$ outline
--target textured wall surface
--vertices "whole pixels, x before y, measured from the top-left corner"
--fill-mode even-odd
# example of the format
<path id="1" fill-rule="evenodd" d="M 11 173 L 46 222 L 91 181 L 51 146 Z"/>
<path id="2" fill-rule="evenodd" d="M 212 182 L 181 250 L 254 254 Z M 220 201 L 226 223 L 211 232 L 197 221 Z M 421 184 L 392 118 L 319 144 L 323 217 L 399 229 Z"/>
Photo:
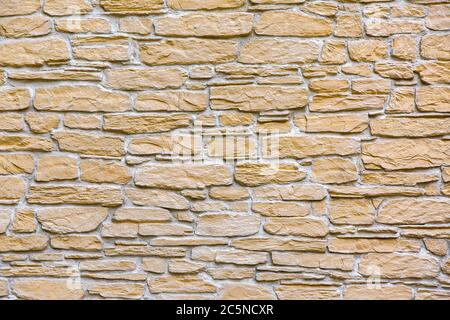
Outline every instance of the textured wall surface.
<path id="1" fill-rule="evenodd" d="M 344 1 L 262 0 L 0 0 L 0 299 L 101 299 L 105 298 L 156 299 L 433 299 L 450 299 L 450 264 L 448 245 L 450 234 L 450 5 L 448 0 L 352 0 Z"/>

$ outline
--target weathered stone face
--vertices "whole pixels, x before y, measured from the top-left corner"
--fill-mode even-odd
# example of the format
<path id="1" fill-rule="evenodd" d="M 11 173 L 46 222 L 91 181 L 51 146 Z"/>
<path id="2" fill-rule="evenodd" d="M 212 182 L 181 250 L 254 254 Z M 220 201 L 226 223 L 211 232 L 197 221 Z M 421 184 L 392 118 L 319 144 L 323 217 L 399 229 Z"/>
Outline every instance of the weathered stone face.
<path id="1" fill-rule="evenodd" d="M 0 0 L 0 299 L 60 300 L 67 299 L 203 300 L 208 299 L 256 300 L 287 299 L 450 299 L 450 19 L 450 0 L 8 0 Z M 71 287 L 80 274 L 80 287 Z"/>

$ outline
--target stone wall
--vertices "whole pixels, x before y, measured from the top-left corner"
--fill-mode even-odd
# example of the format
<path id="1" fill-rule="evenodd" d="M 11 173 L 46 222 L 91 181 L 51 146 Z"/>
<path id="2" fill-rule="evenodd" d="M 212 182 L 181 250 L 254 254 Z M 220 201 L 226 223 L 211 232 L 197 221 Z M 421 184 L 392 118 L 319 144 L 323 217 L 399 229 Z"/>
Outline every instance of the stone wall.
<path id="1" fill-rule="evenodd" d="M 450 261 L 447 250 L 450 233 L 450 9 L 449 0 L 317 0 L 2 0 L 0 8 L 0 299 L 100 299 L 104 298 L 159 299 L 376 299 L 450 299 Z"/>

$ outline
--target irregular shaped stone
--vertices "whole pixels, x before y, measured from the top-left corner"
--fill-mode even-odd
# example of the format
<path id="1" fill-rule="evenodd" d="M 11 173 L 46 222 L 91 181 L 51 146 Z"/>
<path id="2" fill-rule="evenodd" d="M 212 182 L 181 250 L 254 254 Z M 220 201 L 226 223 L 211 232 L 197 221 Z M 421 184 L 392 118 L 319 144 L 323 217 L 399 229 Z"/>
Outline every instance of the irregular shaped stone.
<path id="1" fill-rule="evenodd" d="M 258 213 L 264 216 L 273 217 L 295 217 L 299 216 L 300 217 L 308 215 L 310 211 L 309 207 L 306 205 L 298 203 L 286 202 L 253 202 L 252 207 L 253 212 Z"/>
<path id="2" fill-rule="evenodd" d="M 437 260 L 431 256 L 425 255 L 418 256 L 409 254 L 394 254 L 370 253 L 370 254 L 363 256 L 359 265 L 359 271 L 362 275 L 369 276 L 379 276 L 382 278 L 392 279 L 415 278 L 435 278 L 439 272 L 439 265 Z"/>
<path id="3" fill-rule="evenodd" d="M 371 133 L 375 135 L 391 137 L 425 137 L 438 136 L 450 134 L 450 126 L 448 125 L 450 118 L 440 118 L 418 117 L 387 117 L 383 119 L 374 119 L 370 121 Z"/>
<path id="4" fill-rule="evenodd" d="M 125 114 L 113 114 L 109 115 L 105 115 L 103 129 L 107 131 L 112 131 L 121 132 L 129 134 L 148 133 L 153 133 L 170 131 L 175 129 L 189 126 L 192 120 L 192 116 L 185 114 L 163 115 L 147 115 L 131 114 L 133 115 Z"/>
<path id="5" fill-rule="evenodd" d="M 133 0 L 132 2 L 124 0 L 100 0 L 100 5 L 106 12 L 110 12 L 116 14 L 146 14 L 159 12 L 164 9 L 164 0 Z"/>
<path id="6" fill-rule="evenodd" d="M 326 242 L 321 240 L 299 240 L 271 237 L 269 238 L 256 237 L 252 238 L 245 238 L 234 240 L 232 241 L 231 246 L 240 249 L 258 251 L 297 251 L 320 252 L 325 252 Z"/>
<path id="7" fill-rule="evenodd" d="M 418 184 L 433 182 L 439 179 L 437 175 L 433 174 L 429 174 L 421 172 L 420 173 L 408 172 L 364 172 L 361 177 L 364 184 L 392 185 L 396 185 L 415 186 Z"/>
<path id="8" fill-rule="evenodd" d="M 375 72 L 379 74 L 380 76 L 397 80 L 408 79 L 412 79 L 414 76 L 412 65 L 408 63 L 401 63 L 381 62 L 375 64 Z"/>
<path id="9" fill-rule="evenodd" d="M 69 282 L 68 280 L 55 280 L 33 279 L 28 280 L 15 280 L 12 285 L 12 291 L 18 298 L 29 300 L 81 300 L 84 296 L 84 292 L 82 289 L 72 288 L 68 286 Z"/>
<path id="10" fill-rule="evenodd" d="M 256 198 L 265 199 L 278 200 L 293 201 L 297 200 L 298 201 L 304 200 L 305 201 L 317 201 L 321 200 L 325 198 L 327 194 L 326 190 L 323 186 L 315 184 L 309 185 L 294 185 L 279 187 L 273 186 L 263 187 L 259 187 L 254 190 L 254 194 Z"/>
<path id="11" fill-rule="evenodd" d="M 408 60 L 412 61 L 416 59 L 417 53 L 417 44 L 415 38 L 414 38 L 410 36 L 401 35 L 403 36 L 398 36 L 393 39 L 392 44 L 392 56 L 403 60 Z"/>
<path id="12" fill-rule="evenodd" d="M 71 33 L 111 33 L 111 27 L 110 22 L 106 19 L 99 18 L 77 19 L 73 19 L 67 18 L 69 19 L 61 19 L 57 21 L 55 26 L 56 30 L 60 32 Z"/>
<path id="13" fill-rule="evenodd" d="M 86 14 L 92 11 L 93 9 L 91 2 L 88 0 L 46 0 L 43 10 L 49 15 L 54 16 L 80 15 Z"/>
<path id="14" fill-rule="evenodd" d="M 175 224 L 145 223 L 139 225 L 139 235 L 146 236 L 176 236 L 191 235 L 193 232 L 191 227 L 183 225 Z"/>
<path id="15" fill-rule="evenodd" d="M 216 87 L 212 88 L 210 97 L 211 101 L 211 108 L 215 110 L 222 110 L 237 109 L 243 111 L 257 111 L 280 110 L 306 107 L 307 101 L 307 93 L 305 89 L 299 88 L 294 88 L 275 86 L 226 86 L 224 87 Z"/>
<path id="16" fill-rule="evenodd" d="M 328 249 L 330 252 L 345 253 L 362 253 L 375 252 L 379 253 L 402 252 L 419 252 L 421 247 L 419 242 L 416 240 L 392 239 L 351 239 L 353 238 L 343 239 L 336 238 L 329 241 L 328 245 Z"/>
<path id="17" fill-rule="evenodd" d="M 253 15 L 246 13 L 227 13 L 215 14 L 196 13 L 192 14 L 188 14 L 176 17 L 165 17 L 155 20 L 155 34 L 163 36 L 180 36 L 211 37 L 230 37 L 247 35 L 252 31 L 253 23 Z"/>
<path id="18" fill-rule="evenodd" d="M 362 37 L 363 33 L 362 20 L 360 14 L 355 14 L 349 13 L 351 14 L 341 14 L 336 17 L 336 28 L 334 34 L 338 37 L 356 37 L 354 38 Z"/>
<path id="19" fill-rule="evenodd" d="M 95 295 L 99 295 L 104 298 L 121 299 L 140 299 L 144 295 L 145 285 L 137 283 L 110 283 L 108 284 L 97 284 L 93 285 L 88 288 L 89 293 Z"/>
<path id="20" fill-rule="evenodd" d="M 209 196 L 214 199 L 226 200 L 227 201 L 237 200 L 241 200 L 249 198 L 249 193 L 247 189 L 245 188 L 240 187 L 236 186 L 232 186 L 230 187 L 212 187 L 209 192 Z"/>
<path id="21" fill-rule="evenodd" d="M 88 112 L 116 112 L 127 111 L 131 109 L 130 101 L 127 95 L 120 93 L 112 92 L 101 89 L 96 86 L 58 86 L 60 87 L 46 88 L 40 88 L 36 89 L 36 96 L 34 102 L 34 106 L 37 110 L 48 111 L 56 111 L 71 112 L 75 111 Z"/>
<path id="22" fill-rule="evenodd" d="M 450 39 L 450 35 L 426 35 L 422 37 L 421 46 L 421 54 L 424 58 L 429 59 L 446 60 L 450 60 L 450 44 L 449 46 Z"/>
<path id="23" fill-rule="evenodd" d="M 4 19 L 0 20 L 0 35 L 9 38 L 31 37 L 36 36 L 40 36 L 48 34 L 51 30 L 51 26 L 50 21 L 48 18 L 36 16 L 37 17 L 24 17 Z"/>
<path id="24" fill-rule="evenodd" d="M 131 179 L 131 175 L 127 167 L 121 164 L 116 162 L 96 160 L 82 160 L 80 165 L 81 173 L 81 180 L 93 183 L 108 183 L 127 184 Z"/>
<path id="25" fill-rule="evenodd" d="M 36 181 L 45 182 L 60 180 L 73 180 L 78 178 L 78 164 L 77 159 L 68 157 L 56 156 L 45 156 L 40 158 L 37 168 L 36 178 L 35 179 Z"/>
<path id="26" fill-rule="evenodd" d="M 304 180 L 307 174 L 299 168 L 297 164 L 290 164 L 252 163 L 247 162 L 245 163 L 238 163 L 235 168 L 235 180 L 239 183 L 246 186 L 256 186 L 273 183 L 276 184 L 284 184 Z"/>
<path id="27" fill-rule="evenodd" d="M 43 40 L 11 40 L 3 41 L 0 45 L 0 66 L 19 67 L 38 67 L 47 64 L 59 64 L 67 62 L 70 58 L 66 41 L 61 38 L 50 38 Z"/>
<path id="28" fill-rule="evenodd" d="M 375 62 L 379 60 L 387 58 L 388 50 L 387 43 L 381 40 L 359 40 L 357 41 L 351 41 L 348 43 L 348 47 L 350 58 L 355 61 L 362 62 Z"/>
<path id="29" fill-rule="evenodd" d="M 10 218 L 11 212 L 8 210 L 0 210 L 0 234 L 5 233 L 10 223 Z"/>
<path id="30" fill-rule="evenodd" d="M 127 196 L 133 204 L 140 206 L 153 206 L 171 209 L 180 210 L 184 210 L 190 208 L 189 202 L 182 196 L 176 193 L 171 191 L 161 190 L 137 189 L 132 188 L 128 188 L 126 191 Z"/>
<path id="31" fill-rule="evenodd" d="M 262 35 L 283 36 L 316 37 L 329 36 L 332 32 L 333 28 L 331 20 L 311 16 L 300 13 L 294 12 L 269 11 L 262 14 L 255 28 L 256 34 Z"/>
<path id="32" fill-rule="evenodd" d="M 394 34 L 414 34 L 421 33 L 424 29 L 423 23 L 420 21 L 415 21 L 396 19 L 388 19 L 390 20 L 382 19 L 370 19 L 365 22 L 365 26 L 366 34 L 370 36 L 382 37 L 386 37 L 390 36 Z"/>
<path id="33" fill-rule="evenodd" d="M 232 61 L 236 58 L 238 42 L 229 40 L 202 40 L 198 39 L 180 40 L 176 40 L 164 40 L 160 42 L 142 44 L 140 47 L 140 55 L 143 63 L 149 65 L 172 65 L 177 64 L 181 65 L 200 64 L 218 64 Z"/>
<path id="34" fill-rule="evenodd" d="M 291 217 L 270 217 L 265 220 L 264 229 L 267 233 L 271 234 L 282 235 L 302 236 L 309 237 L 324 237 L 328 233 L 328 229 L 326 225 L 322 220 L 316 219 L 305 218 Z"/>
<path id="35" fill-rule="evenodd" d="M 305 132 L 325 132 L 348 133 L 359 133 L 364 131 L 368 126 L 369 121 L 367 116 L 363 115 L 357 115 L 347 114 L 343 115 L 305 115 L 306 124 Z M 296 120 L 300 121 L 301 118 L 296 118 Z"/>
<path id="36" fill-rule="evenodd" d="M 437 61 L 439 62 L 434 62 L 424 63 L 416 67 L 416 72 L 418 72 L 421 79 L 424 83 L 429 84 L 450 84 L 450 62 L 443 62 Z"/>
<path id="37" fill-rule="evenodd" d="M 356 181 L 358 177 L 358 173 L 356 165 L 352 161 L 348 159 L 335 157 L 325 158 L 318 159 L 313 162 L 312 169 L 312 181 L 321 183 L 330 184 L 328 183 L 338 184 Z"/>
<path id="38" fill-rule="evenodd" d="M 315 41 L 293 40 L 282 40 L 260 39 L 250 41 L 241 49 L 238 61 L 242 63 L 253 64 L 301 64 L 314 62 L 318 59 L 319 53 L 319 44 Z"/>
<path id="39" fill-rule="evenodd" d="M 364 225 L 369 225 L 373 223 L 375 219 L 376 210 L 371 201 L 366 199 L 332 199 L 329 204 L 328 213 L 330 221 L 334 224 Z"/>
<path id="40" fill-rule="evenodd" d="M 218 263 L 223 263 L 241 265 L 254 265 L 263 264 L 268 261 L 268 254 L 264 252 L 254 252 L 242 250 L 237 250 L 221 250 L 216 252 L 215 257 L 215 261 Z"/>
<path id="41" fill-rule="evenodd" d="M 421 87 L 417 88 L 416 93 L 416 105 L 418 109 L 423 112 L 450 112 L 450 88 L 446 87 L 428 87 Z"/>
<path id="42" fill-rule="evenodd" d="M 135 108 L 138 111 L 146 112 L 157 111 L 173 112 L 182 111 L 192 112 L 203 111 L 207 108 L 208 100 L 208 95 L 202 92 L 190 91 L 166 91 L 162 92 L 147 92 L 138 95 Z"/>
<path id="43" fill-rule="evenodd" d="M 31 98 L 30 93 L 28 89 L 17 89 L 14 88 L 10 89 L 0 89 L 0 111 L 10 111 L 23 110 L 28 108 L 30 104 Z"/>
<path id="44" fill-rule="evenodd" d="M 0 252 L 16 252 L 37 251 L 44 250 L 48 244 L 48 237 L 41 235 L 19 236 L 21 237 L 13 236 L 6 236 L 0 235 Z"/>
<path id="45" fill-rule="evenodd" d="M 315 95 L 310 106 L 310 111 L 317 112 L 334 112 L 345 111 L 368 110 L 379 110 L 383 109 L 386 100 L 386 96 L 376 95 Z"/>
<path id="46" fill-rule="evenodd" d="M 108 156 L 119 157 L 124 155 L 124 138 L 113 136 L 94 136 L 86 134 L 81 134 L 77 132 L 65 131 L 61 131 L 53 134 L 53 137 L 58 143 L 60 150 L 70 152 L 89 155 Z"/>
<path id="47" fill-rule="evenodd" d="M 399 284 L 391 285 L 382 285 L 379 287 L 373 287 L 368 288 L 367 284 L 355 284 L 353 285 L 347 285 L 345 291 L 344 295 L 344 299 L 351 300 L 411 300 L 413 297 L 412 289 L 408 286 Z"/>
<path id="48" fill-rule="evenodd" d="M 420 188 L 410 187 L 395 187 L 391 186 L 369 187 L 338 186 L 340 187 L 330 187 L 329 192 L 331 197 L 340 198 L 338 197 L 349 198 L 379 197 L 384 196 L 396 196 L 400 195 L 407 196 L 420 196 L 424 194 L 424 190 Z"/>
<path id="49" fill-rule="evenodd" d="M 204 188 L 208 186 L 219 185 L 228 185 L 232 183 L 232 177 L 231 172 L 227 166 L 219 165 L 184 165 L 182 166 L 154 166 L 141 169 L 136 172 L 135 179 L 136 185 L 141 186 L 160 188 L 182 189 L 189 188 Z"/>
<path id="50" fill-rule="evenodd" d="M 7 16 L 24 15 L 31 14 L 35 12 L 40 9 L 41 5 L 40 0 L 27 0 L 21 1 L 19 6 L 16 0 L 5 0 L 2 4 L 0 11 L 0 17 Z"/>
<path id="51" fill-rule="evenodd" d="M 450 220 L 448 213 L 450 209 L 450 201 L 431 199 L 395 199 L 388 202 L 382 206 L 378 215 L 377 220 L 378 222 L 386 224 L 419 224 L 442 223 L 448 223 Z"/>
<path id="52" fill-rule="evenodd" d="M 0 137 L 0 151 L 27 151 L 48 152 L 53 150 L 53 144 L 51 140 L 47 138 L 36 137 L 32 136 L 9 136 L 4 135 Z"/>
<path id="53" fill-rule="evenodd" d="M 2 154 L 0 157 L 0 175 L 20 174 L 27 173 L 29 174 L 33 172 L 34 168 L 34 162 L 32 154 Z"/>
<path id="54" fill-rule="evenodd" d="M 113 207 L 120 206 L 123 201 L 122 189 L 109 187 L 90 187 L 70 185 L 31 185 L 27 197 L 27 201 L 32 204 L 70 204 L 93 205 L 99 205 L 107 207 Z"/>
<path id="55" fill-rule="evenodd" d="M 284 300 L 335 300 L 340 299 L 339 287 L 334 285 L 320 284 L 314 285 L 316 284 L 289 284 L 287 285 L 282 285 L 275 289 L 276 292 L 279 299 Z"/>
<path id="56" fill-rule="evenodd" d="M 60 116 L 56 114 L 50 114 L 34 112 L 26 113 L 25 119 L 30 129 L 34 133 L 43 134 L 48 133 L 55 129 L 59 126 L 60 120 Z"/>
<path id="57" fill-rule="evenodd" d="M 212 293 L 216 292 L 216 286 L 208 281 L 195 276 L 173 275 L 167 275 L 159 277 L 155 277 L 148 280 L 149 289 L 151 293 L 160 293 L 164 292 L 169 293 Z"/>
<path id="58" fill-rule="evenodd" d="M 424 168 L 437 167 L 449 162 L 450 160 L 450 141 L 427 139 L 398 139 L 398 140 L 382 142 L 378 141 L 375 143 L 366 143 L 362 145 L 362 159 L 366 168 L 375 169 L 395 170 Z"/>
<path id="59" fill-rule="evenodd" d="M 99 237 L 95 236 L 68 235 L 66 236 L 53 236 L 51 239 L 51 246 L 56 249 L 65 250 L 86 251 L 86 252 L 102 250 L 103 246 L 102 247 L 102 242 Z"/>
<path id="60" fill-rule="evenodd" d="M 96 230 L 101 223 L 105 220 L 108 214 L 108 210 L 105 208 L 50 208 L 48 209 L 44 209 L 38 210 L 38 213 L 37 217 L 44 230 L 54 233 L 79 233 L 88 232 Z"/>
<path id="61" fill-rule="evenodd" d="M 0 204 L 14 204 L 18 203 L 24 194 L 26 186 L 25 182 L 22 178 L 18 177 L 4 177 L 0 176 Z"/>
<path id="62" fill-rule="evenodd" d="M 237 8 L 243 6 L 245 1 L 243 0 L 168 0 L 168 6 L 175 10 L 205 10 L 226 9 Z"/>
<path id="63" fill-rule="evenodd" d="M 114 69 L 106 71 L 106 85 L 114 89 L 123 90 L 140 90 L 155 89 L 178 88 L 183 85 L 187 77 L 185 72 L 177 68 L 160 68 L 156 69 L 150 68 L 145 69 Z"/>
<path id="64" fill-rule="evenodd" d="M 256 215 L 247 215 L 226 213 L 228 214 L 203 214 L 199 216 L 196 232 L 198 235 L 209 236 L 248 236 L 257 233 L 259 229 L 261 221 Z"/>
<path id="65" fill-rule="evenodd" d="M 296 266 L 308 268 L 335 269 L 349 271 L 353 270 L 354 260 L 353 256 L 346 255 L 330 254 L 310 253 L 288 252 L 272 252 L 272 258 L 274 265 L 279 265 Z"/>
<path id="66" fill-rule="evenodd" d="M 260 285 L 244 284 L 228 284 L 224 285 L 220 291 L 219 299 L 224 300 L 275 300 L 276 297 L 272 290 Z"/>
<path id="67" fill-rule="evenodd" d="M 450 13 L 450 7 L 447 3 L 442 5 L 434 5 L 429 7 L 428 14 L 425 21 L 427 28 L 434 30 L 450 30 L 450 22 L 448 21 L 448 17 Z"/>

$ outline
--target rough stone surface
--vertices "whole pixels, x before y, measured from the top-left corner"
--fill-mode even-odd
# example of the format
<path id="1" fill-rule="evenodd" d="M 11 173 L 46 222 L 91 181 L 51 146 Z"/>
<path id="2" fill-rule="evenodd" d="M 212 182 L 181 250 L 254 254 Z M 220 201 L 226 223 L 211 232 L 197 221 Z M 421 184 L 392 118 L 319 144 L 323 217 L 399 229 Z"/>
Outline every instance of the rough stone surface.
<path id="1" fill-rule="evenodd" d="M 450 79 L 450 1 L 444 0 L 0 0 L 0 299 L 88 300 L 125 299 L 147 300 L 170 299 L 263 299 L 450 299 Z M 81 287 L 70 289 L 79 273 Z"/>

